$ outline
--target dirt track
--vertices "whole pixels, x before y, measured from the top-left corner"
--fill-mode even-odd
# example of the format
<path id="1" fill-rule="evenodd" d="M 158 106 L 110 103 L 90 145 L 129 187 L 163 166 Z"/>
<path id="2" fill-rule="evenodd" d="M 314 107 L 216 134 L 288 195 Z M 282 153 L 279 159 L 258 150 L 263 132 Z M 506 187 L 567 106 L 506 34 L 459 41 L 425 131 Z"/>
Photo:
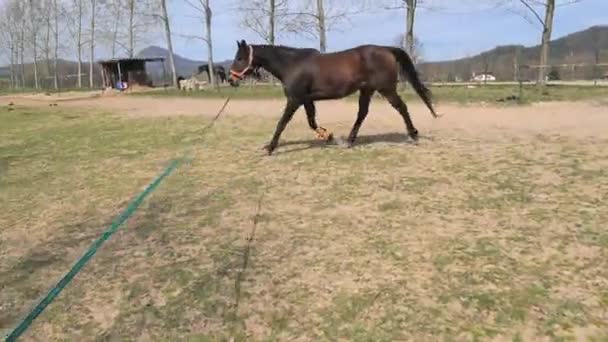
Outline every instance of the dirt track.
<path id="1" fill-rule="evenodd" d="M 608 105 L 597 102 L 555 102 L 521 106 L 497 106 L 480 104 L 462 105 L 449 103 L 436 105 L 437 111 L 445 116 L 439 119 L 434 119 L 420 101 L 408 104 L 414 123 L 421 132 L 449 129 L 458 129 L 480 137 L 489 135 L 493 136 L 499 131 L 508 131 L 509 135 L 532 134 L 540 133 L 549 134 L 561 134 L 573 136 L 600 136 L 608 130 Z M 0 97 L 0 106 L 12 102 L 17 105 L 36 106 L 48 106 L 50 102 L 66 107 L 108 111 L 112 113 L 122 113 L 136 117 L 147 117 L 193 115 L 213 116 L 223 104 L 223 99 L 158 98 L 146 97 L 115 96 L 88 98 L 72 98 L 54 99 L 47 96 L 13 97 Z M 333 130 L 340 135 L 346 135 L 356 117 L 357 101 L 338 100 L 317 102 L 317 119 L 319 124 Z M 372 102 L 369 115 L 360 132 L 382 132 L 387 130 L 398 131 L 403 129 L 402 119 L 384 99 L 376 97 Z M 231 100 L 224 115 L 237 116 L 249 116 L 254 115 L 266 118 L 279 118 L 284 105 L 284 99 L 243 100 Z M 300 108 L 295 117 L 296 122 L 305 123 L 303 108 Z"/>

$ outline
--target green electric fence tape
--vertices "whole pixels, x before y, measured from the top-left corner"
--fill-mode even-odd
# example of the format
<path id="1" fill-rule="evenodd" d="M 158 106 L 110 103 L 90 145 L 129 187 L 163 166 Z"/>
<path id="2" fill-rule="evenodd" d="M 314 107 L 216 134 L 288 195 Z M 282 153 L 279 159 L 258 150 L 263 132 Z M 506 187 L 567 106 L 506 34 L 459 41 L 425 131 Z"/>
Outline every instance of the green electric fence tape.
<path id="1" fill-rule="evenodd" d="M 70 270 L 46 295 L 9 335 L 5 339 L 6 342 L 13 342 L 23 334 L 29 327 L 32 323 L 74 278 L 90 260 L 96 253 L 103 243 L 109 239 L 120 227 L 137 209 L 146 197 L 155 190 L 162 180 L 174 171 L 179 165 L 181 160 L 173 160 L 157 178 L 151 183 L 137 196 L 131 201 L 127 207 L 112 223 L 104 232 L 88 249 L 74 265 Z"/>

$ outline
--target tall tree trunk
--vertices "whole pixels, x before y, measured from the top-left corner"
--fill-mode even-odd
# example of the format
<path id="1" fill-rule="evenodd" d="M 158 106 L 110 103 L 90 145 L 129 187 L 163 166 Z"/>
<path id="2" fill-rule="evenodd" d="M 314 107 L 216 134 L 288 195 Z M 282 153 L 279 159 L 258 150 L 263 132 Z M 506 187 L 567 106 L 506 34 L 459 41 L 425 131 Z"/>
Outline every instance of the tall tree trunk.
<path id="1" fill-rule="evenodd" d="M 47 76 L 51 76 L 51 72 L 50 49 L 51 27 L 51 14 L 49 8 L 45 9 L 46 30 L 45 39 L 44 44 L 45 44 L 44 48 L 46 67 L 46 72 Z M 47 5 L 48 7 L 48 2 Z"/>
<path id="2" fill-rule="evenodd" d="M 129 41 L 128 50 L 128 56 L 131 58 L 135 57 L 134 56 L 134 41 L 135 37 L 134 26 L 135 4 L 135 0 L 129 0 L 128 4 L 129 6 L 129 24 L 128 37 Z"/>
<path id="3" fill-rule="evenodd" d="M 83 10 L 82 1 L 84 0 L 77 0 L 78 10 L 78 17 L 77 40 L 77 57 L 78 61 L 77 66 L 77 85 L 79 89 L 82 88 L 82 8 Z"/>
<path id="4" fill-rule="evenodd" d="M 89 87 L 92 88 L 94 87 L 94 74 L 93 76 L 94 69 L 94 65 L 95 43 L 95 27 L 96 5 L 96 0 L 91 0 L 91 26 L 90 49 L 89 72 Z"/>
<path id="5" fill-rule="evenodd" d="M 271 45 L 275 45 L 275 33 L 276 11 L 276 1 L 274 0 L 269 0 L 269 8 L 270 12 L 269 19 L 269 42 L 267 42 Z"/>
<path id="6" fill-rule="evenodd" d="M 325 13 L 323 4 L 323 0 L 317 0 L 317 15 L 318 25 L 319 41 L 320 51 L 322 52 L 326 52 L 327 43 L 326 42 L 326 30 Z"/>
<path id="7" fill-rule="evenodd" d="M 33 55 L 34 55 L 33 59 L 34 73 L 34 83 L 35 89 L 39 89 L 38 73 L 37 56 L 37 49 L 36 44 L 34 41 Z"/>
<path id="8" fill-rule="evenodd" d="M 549 46 L 551 38 L 553 22 L 554 13 L 555 9 L 555 0 L 547 0 L 545 16 L 542 35 L 540 63 L 538 79 L 539 84 L 545 84 L 545 75 L 547 74 L 546 67 L 549 62 Z"/>
<path id="9" fill-rule="evenodd" d="M 10 80 L 11 88 L 16 88 L 16 84 L 15 65 L 15 54 L 14 37 L 11 38 L 10 49 Z"/>
<path id="10" fill-rule="evenodd" d="M 20 52 L 19 54 L 20 59 L 21 83 L 21 85 L 24 89 L 26 86 L 25 65 L 24 59 L 25 41 L 25 20 L 23 17 L 20 35 L 20 44 L 19 48 Z"/>
<path id="11" fill-rule="evenodd" d="M 213 55 L 212 36 L 211 27 L 212 17 L 212 13 L 211 8 L 209 4 L 210 0 L 204 0 L 205 19 L 206 29 L 206 38 L 208 53 L 209 76 L 209 80 L 211 85 L 216 86 L 215 73 L 213 62 Z"/>
<path id="12" fill-rule="evenodd" d="M 34 0 L 30 0 L 30 11 L 29 11 L 32 34 L 33 60 L 34 72 L 34 83 L 35 89 L 39 89 L 38 75 L 37 52 L 37 29 L 38 27 L 36 21 L 37 12 L 34 5 Z"/>
<path id="13" fill-rule="evenodd" d="M 513 80 L 517 82 L 520 79 L 519 74 L 519 60 L 520 50 L 519 48 L 515 48 L 514 50 L 513 57 Z"/>
<path id="14" fill-rule="evenodd" d="M 170 18 L 169 18 L 166 4 L 166 0 L 161 0 L 162 13 L 165 29 L 167 45 L 169 52 L 169 62 L 171 70 L 172 76 L 172 83 L 174 87 L 178 87 L 177 77 L 177 73 L 174 59 L 174 55 L 172 42 L 172 38 L 170 24 Z"/>
<path id="15" fill-rule="evenodd" d="M 269 42 L 267 42 L 271 45 L 275 45 L 275 41 L 276 19 L 276 1 L 274 0 L 269 0 L 270 9 L 269 22 Z M 275 86 L 275 80 L 274 76 L 270 75 L 270 79 L 271 85 Z"/>
<path id="16" fill-rule="evenodd" d="M 417 0 L 406 0 L 406 30 L 404 46 L 405 46 L 408 53 L 414 58 L 414 28 L 415 12 L 417 4 Z"/>
<path id="17" fill-rule="evenodd" d="M 55 90 L 59 90 L 58 69 L 58 52 L 59 38 L 59 34 L 58 29 L 59 31 L 58 18 L 59 16 L 58 11 L 59 11 L 58 4 L 58 0 L 53 0 L 54 16 L 54 41 L 55 39 L 54 46 L 54 86 Z"/>
<path id="18" fill-rule="evenodd" d="M 114 17 L 114 26 L 112 36 L 112 41 L 111 54 L 112 58 L 116 58 L 116 50 L 118 37 L 118 33 L 119 27 L 121 20 L 121 15 L 122 11 L 120 7 L 120 4 L 115 1 L 113 7 L 114 5 L 114 9 L 115 13 L 113 13 Z M 162 0 L 160 1 L 164 1 L 166 0 Z"/>

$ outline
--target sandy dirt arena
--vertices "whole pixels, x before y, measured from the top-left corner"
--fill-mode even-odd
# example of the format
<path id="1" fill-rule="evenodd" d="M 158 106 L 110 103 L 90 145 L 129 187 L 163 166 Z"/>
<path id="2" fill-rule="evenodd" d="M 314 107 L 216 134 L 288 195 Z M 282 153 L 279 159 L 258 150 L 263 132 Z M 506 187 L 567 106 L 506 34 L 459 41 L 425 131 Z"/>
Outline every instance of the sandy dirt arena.
<path id="1" fill-rule="evenodd" d="M 437 104 L 436 109 L 443 118 L 433 119 L 424 105 L 418 101 L 408 105 L 414 123 L 422 134 L 431 130 L 443 130 L 458 129 L 473 135 L 486 136 L 495 134 L 499 131 L 508 131 L 514 134 L 554 133 L 577 136 L 598 136 L 603 134 L 608 126 L 608 104 L 599 101 L 579 102 L 555 102 L 535 104 L 527 106 L 506 106 L 502 107 L 480 104 L 465 105 L 451 104 Z M 54 101 L 47 96 L 13 97 L 0 97 L 0 105 L 5 105 L 11 102 L 28 106 L 47 106 L 51 102 L 63 107 L 106 111 L 110 113 L 122 113 L 135 117 L 187 116 L 198 115 L 209 117 L 214 116 L 225 100 L 215 99 L 157 98 L 121 96 L 58 99 Z M 327 128 L 338 127 L 339 134 L 347 135 L 355 119 L 358 106 L 356 101 L 337 100 L 317 102 L 317 119 L 319 124 Z M 225 116 L 259 116 L 263 118 L 280 118 L 285 101 L 280 99 L 246 100 L 231 100 L 225 112 Z M 382 98 L 374 96 L 370 108 L 370 113 L 362 127 L 362 131 L 375 132 L 389 128 L 397 131 L 403 127 L 401 116 Z M 305 122 L 304 109 L 300 108 L 294 117 L 295 122 Z"/>

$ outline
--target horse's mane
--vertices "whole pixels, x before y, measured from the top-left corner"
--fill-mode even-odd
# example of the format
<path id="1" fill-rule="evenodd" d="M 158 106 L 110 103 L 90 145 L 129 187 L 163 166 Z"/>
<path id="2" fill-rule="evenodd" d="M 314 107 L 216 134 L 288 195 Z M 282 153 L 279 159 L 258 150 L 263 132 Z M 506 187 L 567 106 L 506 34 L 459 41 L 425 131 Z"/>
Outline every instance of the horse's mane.
<path id="1" fill-rule="evenodd" d="M 271 48 L 285 51 L 290 52 L 310 51 L 314 50 L 315 51 L 319 51 L 313 48 L 298 48 L 290 46 L 282 45 L 277 45 L 261 44 L 259 45 L 253 45 L 254 47 Z"/>

